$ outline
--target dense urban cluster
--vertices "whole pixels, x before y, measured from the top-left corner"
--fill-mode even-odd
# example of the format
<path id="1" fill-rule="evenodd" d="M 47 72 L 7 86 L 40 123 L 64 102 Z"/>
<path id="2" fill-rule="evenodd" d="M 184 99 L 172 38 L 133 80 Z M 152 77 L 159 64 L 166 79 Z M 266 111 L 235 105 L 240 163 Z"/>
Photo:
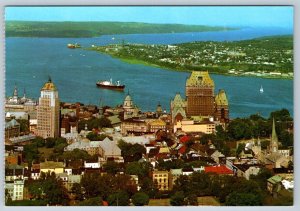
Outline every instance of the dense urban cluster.
<path id="1" fill-rule="evenodd" d="M 176 94 L 170 104 L 170 112 L 165 111 L 159 103 L 155 110 L 146 112 L 141 110 L 128 92 L 121 105 L 114 107 L 99 105 L 84 105 L 80 103 L 72 103 L 60 102 L 57 88 L 50 78 L 41 89 L 41 95 L 38 101 L 28 98 L 25 93 L 19 98 L 17 86 L 12 96 L 6 99 L 5 110 L 5 205 L 54 205 L 107 206 L 138 206 L 227 205 L 293 205 L 293 119 L 286 109 L 271 112 L 267 118 L 254 114 L 246 118 L 229 119 L 229 103 L 224 89 L 215 94 L 214 83 L 207 71 L 193 71 L 187 80 L 185 97 Z"/>
<path id="2" fill-rule="evenodd" d="M 275 36 L 250 40 L 227 42 L 219 42 L 213 41 L 195 42 L 171 45 L 157 45 L 135 44 L 129 44 L 125 41 L 121 44 L 105 46 L 92 46 L 91 50 L 103 52 L 122 59 L 129 60 L 128 62 L 145 63 L 182 71 L 193 70 L 207 70 L 213 73 L 244 76 L 250 76 L 272 78 L 293 78 L 293 40 L 292 36 Z"/>

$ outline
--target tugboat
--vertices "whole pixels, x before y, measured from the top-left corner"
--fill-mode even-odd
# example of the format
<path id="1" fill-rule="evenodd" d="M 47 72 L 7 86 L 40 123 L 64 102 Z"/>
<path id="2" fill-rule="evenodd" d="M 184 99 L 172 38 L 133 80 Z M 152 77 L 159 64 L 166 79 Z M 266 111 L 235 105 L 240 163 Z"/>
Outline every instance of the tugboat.
<path id="1" fill-rule="evenodd" d="M 116 81 L 115 85 L 112 81 L 112 79 L 109 80 L 111 81 L 98 81 L 96 84 L 98 87 L 110 89 L 121 91 L 123 91 L 125 87 L 125 85 L 121 85 L 120 82 L 121 81 Z"/>
<path id="2" fill-rule="evenodd" d="M 81 48 L 81 45 L 76 43 L 74 44 L 68 44 L 67 47 L 73 49 L 77 48 Z"/>

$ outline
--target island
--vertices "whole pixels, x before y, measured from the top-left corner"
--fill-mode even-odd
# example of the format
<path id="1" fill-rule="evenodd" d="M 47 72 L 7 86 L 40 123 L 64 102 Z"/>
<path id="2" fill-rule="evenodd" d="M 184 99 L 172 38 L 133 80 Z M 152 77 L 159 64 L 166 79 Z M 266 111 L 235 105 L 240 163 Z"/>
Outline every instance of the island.
<path id="1" fill-rule="evenodd" d="M 221 27 L 198 25 L 172 24 L 159 24 L 136 22 L 101 22 L 97 21 L 83 22 L 51 22 L 29 21 L 6 21 L 5 24 L 6 37 L 55 37 L 59 38 L 68 37 L 72 38 L 91 37 L 98 37 L 102 35 L 123 34 L 128 34 L 173 33 L 193 32 L 216 31 L 221 31 L 234 30 L 239 28 L 227 27 Z"/>
<path id="2" fill-rule="evenodd" d="M 293 35 L 284 35 L 282 36 L 274 36 L 258 38 L 249 40 L 235 41 L 228 42 L 206 41 L 191 42 L 187 43 L 168 45 L 154 45 L 131 43 L 127 43 L 124 39 L 122 42 L 105 46 L 98 46 L 94 45 L 85 49 L 107 54 L 120 59 L 128 63 L 149 65 L 177 71 L 207 70 L 211 73 L 238 76 L 249 76 L 269 78 L 280 78 L 293 79 Z"/>

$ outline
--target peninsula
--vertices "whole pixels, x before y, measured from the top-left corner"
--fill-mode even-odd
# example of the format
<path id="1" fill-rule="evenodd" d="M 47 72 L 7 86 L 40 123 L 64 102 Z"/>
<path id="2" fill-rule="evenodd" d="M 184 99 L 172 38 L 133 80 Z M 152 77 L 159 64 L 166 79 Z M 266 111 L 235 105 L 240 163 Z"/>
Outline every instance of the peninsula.
<path id="1" fill-rule="evenodd" d="M 136 22 L 51 22 L 29 21 L 6 21 L 6 37 L 70 37 L 74 38 L 87 37 L 98 37 L 102 35 L 119 34 L 139 34 L 162 33 L 174 33 L 193 32 L 216 31 L 233 30 L 237 28 L 223 27 L 219 27 L 199 25 L 170 24 L 159 24 Z"/>
<path id="2" fill-rule="evenodd" d="M 170 45 L 150 45 L 144 44 L 126 43 L 126 40 L 117 44 L 112 44 L 105 46 L 98 46 L 92 45 L 92 47 L 86 49 L 108 54 L 129 63 L 149 65 L 178 71 L 207 70 L 211 73 L 220 74 L 242 76 L 251 76 L 269 78 L 284 78 L 293 79 L 293 39 L 292 35 L 285 35 L 279 36 L 265 37 L 247 40 L 228 42 L 205 41 L 201 42 L 193 42 Z"/>

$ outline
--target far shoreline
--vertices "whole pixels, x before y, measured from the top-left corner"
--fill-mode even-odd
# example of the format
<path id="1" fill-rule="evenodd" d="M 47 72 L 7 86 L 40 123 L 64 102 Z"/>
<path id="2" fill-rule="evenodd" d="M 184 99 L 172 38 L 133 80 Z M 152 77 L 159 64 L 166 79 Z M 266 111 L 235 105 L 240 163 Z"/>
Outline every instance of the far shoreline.
<path id="1" fill-rule="evenodd" d="M 94 51 L 101 54 L 107 55 L 111 57 L 119 60 L 126 63 L 136 65 L 142 65 L 156 68 L 163 69 L 168 71 L 183 72 L 188 72 L 186 73 L 192 72 L 192 70 L 180 69 L 174 69 L 159 65 L 146 62 L 142 60 L 127 58 L 118 57 L 107 53 L 102 52 L 89 49 L 85 49 L 83 50 Z M 227 76 L 238 77 L 242 77 L 261 78 L 266 79 L 285 80 L 292 80 L 295 78 L 287 77 L 279 77 L 273 76 L 275 77 L 267 76 L 258 76 L 252 75 L 238 74 L 222 73 L 213 71 L 209 71 L 210 74 Z"/>

